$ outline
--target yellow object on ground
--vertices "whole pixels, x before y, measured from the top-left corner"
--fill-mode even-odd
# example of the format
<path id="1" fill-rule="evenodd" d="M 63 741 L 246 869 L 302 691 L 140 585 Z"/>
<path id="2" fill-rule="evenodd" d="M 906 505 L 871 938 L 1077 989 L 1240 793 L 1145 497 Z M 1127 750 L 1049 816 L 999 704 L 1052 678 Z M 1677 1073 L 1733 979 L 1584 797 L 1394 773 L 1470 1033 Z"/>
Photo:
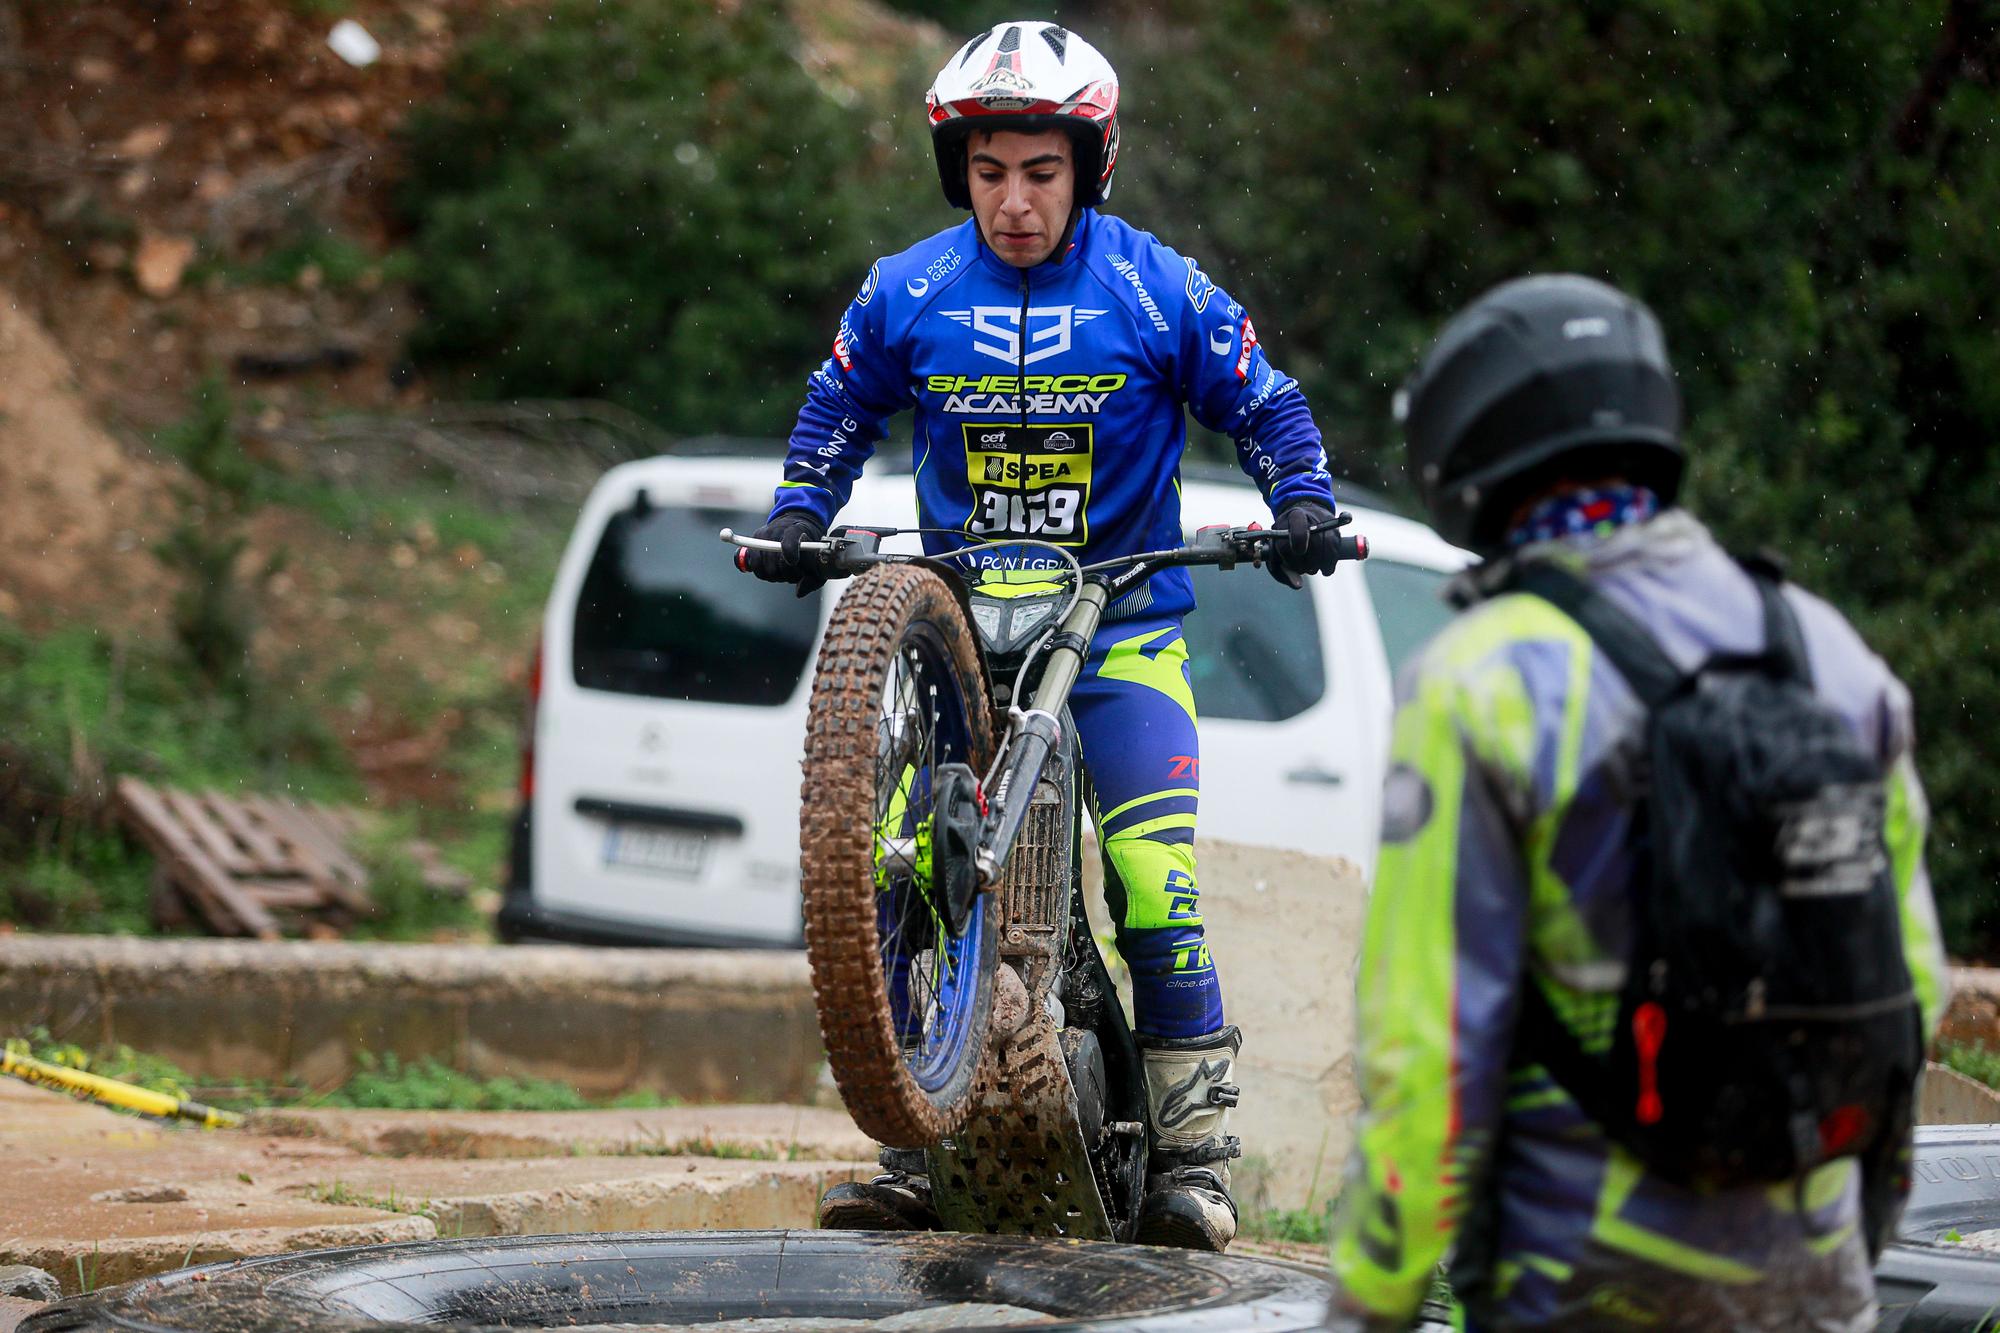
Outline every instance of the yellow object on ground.
<path id="1" fill-rule="evenodd" d="M 81 1096 L 112 1106 L 160 1118 L 187 1120 L 211 1129 L 239 1127 L 243 1122 L 240 1115 L 94 1074 L 44 1062 L 0 1047 L 0 1072 L 45 1087 Z"/>

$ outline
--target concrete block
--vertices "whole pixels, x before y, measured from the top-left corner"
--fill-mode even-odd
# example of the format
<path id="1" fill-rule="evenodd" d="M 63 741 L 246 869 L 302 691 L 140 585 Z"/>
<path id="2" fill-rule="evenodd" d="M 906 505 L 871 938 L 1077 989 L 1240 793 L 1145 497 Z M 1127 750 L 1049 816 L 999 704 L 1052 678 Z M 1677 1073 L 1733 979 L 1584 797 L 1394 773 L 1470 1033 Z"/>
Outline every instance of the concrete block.
<path id="1" fill-rule="evenodd" d="M 1241 1103 L 1230 1115 L 1229 1131 L 1242 1138 L 1245 1155 L 1232 1171 L 1239 1205 L 1247 1211 L 1320 1207 L 1337 1192 L 1359 1099 L 1352 1071 L 1354 976 L 1368 887 L 1357 866 L 1344 860 L 1202 838 L 1197 847 L 1202 912 L 1223 989 L 1226 1018 L 1245 1034 L 1234 1077 L 1242 1089 Z M 1094 927 L 1102 934 L 1110 929 L 1102 907 L 1101 870 L 1094 853 L 1086 859 L 1084 892 Z"/>
<path id="2" fill-rule="evenodd" d="M 309 993 L 296 1007 L 289 1032 L 274 1033 L 272 1045 L 280 1052 L 289 1077 L 310 1088 L 338 1085 L 358 1069 L 357 1052 L 395 1055 L 405 1063 L 431 1058 L 449 1067 L 463 1067 L 465 1005 L 453 997 L 407 990 L 403 993 Z"/>
<path id="3" fill-rule="evenodd" d="M 60 1284 L 50 1273 L 39 1268 L 14 1264 L 0 1265 L 0 1295 L 43 1302 L 59 1299 L 61 1294 Z"/>
<path id="4" fill-rule="evenodd" d="M 266 996 L 250 991 L 193 994 L 178 988 L 156 990 L 129 984 L 113 995 L 106 1012 L 107 1026 L 117 1042 L 167 1060 L 187 1071 L 229 1071 L 231 1078 L 280 1082 L 288 1075 L 293 1010 L 288 996 Z"/>
<path id="5" fill-rule="evenodd" d="M 560 1078 L 595 1096 L 645 1089 L 691 1101 L 807 1099 L 820 1053 L 804 956 L 783 952 L 403 945 L 333 942 L 14 936 L 0 939 L 0 1033 L 25 1032 L 40 1024 L 87 1047 L 122 1042 L 169 1059 L 197 1078 L 260 1078 L 326 1088 L 350 1077 L 357 1049 L 414 1060 L 428 1057 L 480 1076 L 507 1074 Z"/>
<path id="6" fill-rule="evenodd" d="M 1917 1123 L 1927 1125 L 2000 1124 L 2000 1092 L 1943 1065 L 1932 1063 L 1927 1066 L 1920 1092 Z"/>
<path id="7" fill-rule="evenodd" d="M 47 1028 L 55 1038 L 91 1049 L 110 1041 L 110 1012 L 99 976 L 92 970 L 77 971 L 53 965 L 10 965 L 0 966 L 0 1033 L 9 1036 L 24 1035 L 38 1028 Z"/>
<path id="8" fill-rule="evenodd" d="M 640 1086 L 698 1102 L 809 1102 L 822 1050 L 810 989 L 773 1004 L 773 997 L 741 993 L 691 997 L 648 1015 L 635 1034 L 634 1058 L 642 1074 Z"/>
<path id="9" fill-rule="evenodd" d="M 564 1080 L 591 1096 L 610 1095 L 646 1084 L 638 1073 L 637 1050 L 645 1023 L 664 1021 L 659 1008 L 639 1006 L 628 996 L 573 990 L 527 996 L 496 996 L 469 1001 L 465 1015 L 464 1067 L 476 1077 L 511 1076 Z M 692 1098 L 698 1095 L 684 1085 L 661 1090 L 669 1095 Z M 668 1082 L 682 1082 L 664 1070 Z"/>

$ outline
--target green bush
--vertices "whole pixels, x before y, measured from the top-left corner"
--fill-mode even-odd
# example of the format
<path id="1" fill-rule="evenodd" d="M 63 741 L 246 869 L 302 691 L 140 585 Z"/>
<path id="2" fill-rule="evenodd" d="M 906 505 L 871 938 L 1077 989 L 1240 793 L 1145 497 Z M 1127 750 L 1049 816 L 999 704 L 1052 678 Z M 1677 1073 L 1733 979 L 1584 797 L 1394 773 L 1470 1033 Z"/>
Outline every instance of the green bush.
<path id="1" fill-rule="evenodd" d="M 1986 1047 L 1967 1043 L 1939 1042 L 1936 1053 L 1938 1061 L 1957 1072 L 1996 1089 L 2000 1089 L 2000 1053 Z"/>
<path id="2" fill-rule="evenodd" d="M 456 371 L 476 395 L 607 397 L 680 431 L 785 432 L 842 307 L 886 239 L 894 250 L 947 219 L 918 188 L 924 141 L 914 90 L 894 121 L 878 117 L 865 103 L 846 108 L 802 69 L 780 7 L 743 5 L 724 15 L 702 0 L 561 0 L 552 8 L 506 13 L 456 55 L 445 97 L 412 116 L 407 139 L 412 172 L 403 197 L 425 319 L 412 350 L 431 367 Z"/>
<path id="3" fill-rule="evenodd" d="M 421 868 L 408 853 L 404 844 L 415 832 L 415 819 L 407 815 L 383 822 L 377 829 L 360 839 L 356 852 L 368 875 L 368 891 L 380 915 L 361 920 L 350 933 L 353 938 L 426 941 L 442 933 L 461 934 L 477 929 L 483 919 L 463 895 L 441 891 L 426 884 Z"/>
<path id="4" fill-rule="evenodd" d="M 111 785 L 119 774 L 181 786 L 275 789 L 341 799 L 355 791 L 345 758 L 323 724 L 300 702 L 285 695 L 246 711 L 234 696 L 217 693 L 181 652 L 153 641 L 115 636 L 76 626 L 37 637 L 0 618 L 0 709 L 10 721 L 0 744 L 0 919 L 51 930 L 136 932 L 147 929 L 151 858 L 118 831 L 111 811 Z"/>
<path id="5" fill-rule="evenodd" d="M 232 788 L 248 784 L 345 799 L 357 791 L 336 741 L 307 709 L 274 701 L 271 708 L 246 715 L 228 700 L 218 699 L 179 654 L 154 641 L 76 626 L 36 636 L 0 617 L 0 706 L 9 722 L 0 746 L 9 756 L 4 780 L 11 794 L 40 809 L 105 797 L 109 775 L 129 773 L 151 780 Z"/>
<path id="6" fill-rule="evenodd" d="M 238 568 L 248 543 L 244 519 L 267 485 L 263 470 L 242 445 L 233 427 L 233 404 L 218 375 L 211 373 L 194 388 L 189 414 L 160 434 L 161 443 L 183 462 L 193 481 L 177 489 L 178 516 L 172 529 L 155 550 L 156 557 L 182 581 L 174 600 L 173 630 L 194 665 L 212 685 L 246 703 L 255 687 L 249 650 L 257 619 L 257 584 L 278 567 L 275 559 L 259 574 L 246 578 Z"/>

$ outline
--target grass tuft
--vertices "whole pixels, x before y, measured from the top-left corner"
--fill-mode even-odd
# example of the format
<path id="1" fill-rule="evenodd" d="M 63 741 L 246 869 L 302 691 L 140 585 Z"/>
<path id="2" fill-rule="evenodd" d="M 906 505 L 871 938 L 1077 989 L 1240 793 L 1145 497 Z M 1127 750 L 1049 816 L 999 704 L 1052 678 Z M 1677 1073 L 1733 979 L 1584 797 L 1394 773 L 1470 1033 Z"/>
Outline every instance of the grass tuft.
<path id="1" fill-rule="evenodd" d="M 1269 1209 L 1244 1215 L 1240 1233 L 1247 1239 L 1276 1242 L 1323 1245 L 1329 1240 L 1329 1209 L 1308 1207 L 1288 1210 Z"/>
<path id="2" fill-rule="evenodd" d="M 1996 1089 L 2000 1089 L 2000 1053 L 1985 1046 L 1959 1042 L 1941 1041 L 1937 1046 L 1936 1057 L 1939 1062 L 1959 1073 Z"/>

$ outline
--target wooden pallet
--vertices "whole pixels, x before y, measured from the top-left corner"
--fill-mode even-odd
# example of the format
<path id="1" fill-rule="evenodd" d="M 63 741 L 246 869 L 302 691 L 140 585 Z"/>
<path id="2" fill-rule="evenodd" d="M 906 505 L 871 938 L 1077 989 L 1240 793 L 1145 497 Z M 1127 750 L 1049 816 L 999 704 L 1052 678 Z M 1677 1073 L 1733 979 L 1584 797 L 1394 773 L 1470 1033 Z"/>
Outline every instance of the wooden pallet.
<path id="1" fill-rule="evenodd" d="M 215 933 L 273 939 L 290 933 L 338 931 L 375 912 L 366 870 L 348 850 L 349 841 L 363 829 L 363 817 L 352 810 L 262 796 L 229 797 L 212 791 L 194 793 L 150 785 L 126 776 L 117 783 L 118 807 L 127 824 L 156 857 L 155 911 L 168 919 L 190 906 Z M 445 883 L 442 873 L 434 877 L 434 886 L 448 891 L 462 886 Z"/>

